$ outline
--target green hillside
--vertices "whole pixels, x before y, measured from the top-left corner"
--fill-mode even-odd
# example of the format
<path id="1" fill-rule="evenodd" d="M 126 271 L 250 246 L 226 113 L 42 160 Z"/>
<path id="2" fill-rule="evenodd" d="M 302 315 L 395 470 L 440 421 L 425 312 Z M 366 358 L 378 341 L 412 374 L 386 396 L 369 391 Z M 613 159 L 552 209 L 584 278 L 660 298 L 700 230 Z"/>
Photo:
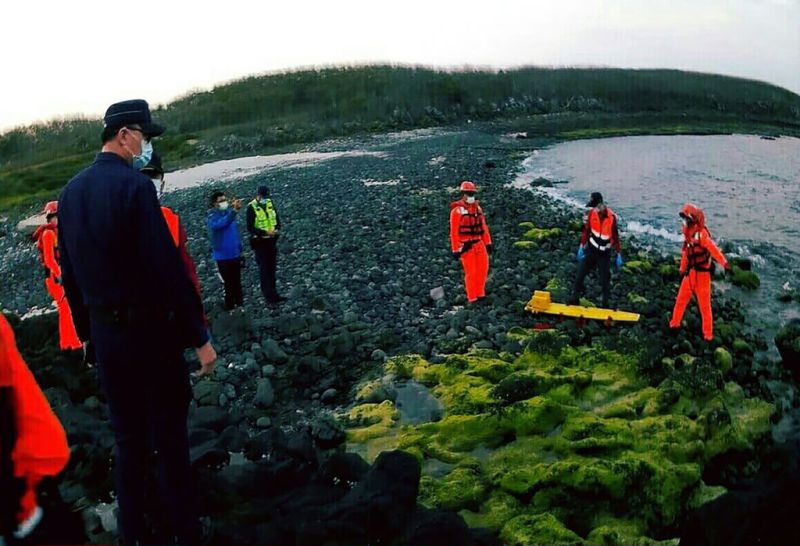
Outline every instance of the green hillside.
<path id="1" fill-rule="evenodd" d="M 579 69 L 528 68 L 495 72 L 472 70 L 453 72 L 411 67 L 369 66 L 302 71 L 251 77 L 222 85 L 206 92 L 191 93 L 157 109 L 155 116 L 170 128 L 157 145 L 171 167 L 265 151 L 336 136 L 482 121 L 530 119 L 530 128 L 561 139 L 643 132 L 774 132 L 794 135 L 800 131 L 800 96 L 779 87 L 760 82 L 715 75 L 666 70 Z M 87 164 L 99 147 L 100 119 L 76 119 L 49 122 L 10 130 L 0 136 L 0 208 L 52 194 L 78 170 Z M 541 115 L 566 114 L 555 121 Z"/>

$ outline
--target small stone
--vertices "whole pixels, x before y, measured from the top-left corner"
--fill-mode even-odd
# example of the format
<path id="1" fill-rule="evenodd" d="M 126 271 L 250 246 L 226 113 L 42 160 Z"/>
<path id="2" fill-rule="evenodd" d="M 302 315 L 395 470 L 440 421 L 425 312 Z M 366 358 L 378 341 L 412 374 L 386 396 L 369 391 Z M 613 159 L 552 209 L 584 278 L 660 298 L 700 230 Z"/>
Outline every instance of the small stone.
<path id="1" fill-rule="evenodd" d="M 717 347 L 714 352 L 714 359 L 717 366 L 722 372 L 723 376 L 727 375 L 732 367 L 732 356 L 726 349 L 722 347 Z"/>
<path id="2" fill-rule="evenodd" d="M 379 349 L 376 349 L 371 353 L 371 357 L 373 361 L 382 361 L 386 359 L 386 354 L 383 350 Z"/>
<path id="3" fill-rule="evenodd" d="M 344 315 L 343 318 L 343 322 L 344 324 L 348 324 L 356 322 L 358 320 L 358 316 L 355 312 L 351 311 L 347 311 Z"/>
<path id="4" fill-rule="evenodd" d="M 264 429 L 269 428 L 271 425 L 271 420 L 270 418 L 266 416 L 262 416 L 257 419 L 256 424 L 257 428 Z"/>
<path id="5" fill-rule="evenodd" d="M 444 287 L 439 286 L 430 290 L 429 294 L 430 294 L 431 299 L 437 302 L 444 299 L 445 295 Z"/>
<path id="6" fill-rule="evenodd" d="M 322 394 L 320 398 L 323 402 L 327 402 L 334 399 L 337 396 L 338 392 L 335 388 L 327 388 Z"/>
<path id="7" fill-rule="evenodd" d="M 274 391 L 271 382 L 268 378 L 263 378 L 258 381 L 256 393 L 253 402 L 257 407 L 264 408 L 268 408 L 272 406 L 274 402 Z"/>
<path id="8" fill-rule="evenodd" d="M 271 377 L 275 375 L 276 370 L 275 366 L 270 364 L 271 365 L 266 365 L 262 367 L 261 372 L 263 377 Z"/>

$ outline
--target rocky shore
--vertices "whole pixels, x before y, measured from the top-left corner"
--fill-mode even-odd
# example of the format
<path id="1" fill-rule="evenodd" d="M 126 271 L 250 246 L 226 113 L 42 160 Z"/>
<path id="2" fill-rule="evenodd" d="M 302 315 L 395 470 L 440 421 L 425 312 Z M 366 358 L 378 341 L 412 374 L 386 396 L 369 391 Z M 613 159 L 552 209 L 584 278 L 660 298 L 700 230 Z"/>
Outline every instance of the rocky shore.
<path id="1" fill-rule="evenodd" d="M 643 318 L 634 326 L 549 321 L 550 332 L 530 330 L 543 320 L 522 311 L 534 289 L 548 289 L 559 302 L 574 278 L 580 213 L 529 191 L 508 187 L 525 152 L 542 143 L 475 131 L 430 133 L 421 138 L 369 138 L 325 143 L 318 150 L 365 149 L 382 155 L 346 156 L 315 164 L 269 170 L 253 177 L 166 194 L 163 201 L 181 214 L 198 271 L 220 361 L 214 378 L 196 382 L 190 417 L 190 437 L 201 511 L 215 522 L 216 544 L 643 544 L 677 538 L 694 511 L 726 498 L 726 491 L 747 486 L 766 465 L 770 424 L 797 403 L 792 397 L 776 398 L 768 383 L 789 380 L 789 371 L 758 353 L 769 342 L 747 333 L 740 304 L 723 296 L 714 298 L 716 340 L 703 343 L 697 310 L 687 311 L 686 328 L 675 334 L 666 328 L 678 281 L 674 259 L 653 255 L 623 233 L 626 266 L 612 278 L 612 305 L 639 312 Z M 113 440 L 93 370 L 83 369 L 75 355 L 59 355 L 53 314 L 14 321 L 21 348 L 69 434 L 74 456 L 67 470 L 46 488 L 48 516 L 40 534 L 63 542 L 110 542 L 115 528 L 110 470 Z M 277 309 L 264 306 L 250 250 L 244 272 L 245 312 L 227 313 L 204 229 L 208 194 L 219 186 L 248 201 L 259 184 L 269 184 L 284 226 L 279 248 L 278 288 L 289 299 Z M 495 247 L 485 304 L 466 307 L 460 265 L 449 256 L 447 208 L 461 179 L 476 181 Z M 8 218 L 2 228 L 0 305 L 18 315 L 49 306 L 33 246 L 12 227 L 19 218 Z M 153 530 L 158 537 L 160 508 L 153 505 Z M 796 332 L 785 339 L 786 348 L 796 347 Z M 599 298 L 599 291 L 590 287 L 587 299 Z"/>

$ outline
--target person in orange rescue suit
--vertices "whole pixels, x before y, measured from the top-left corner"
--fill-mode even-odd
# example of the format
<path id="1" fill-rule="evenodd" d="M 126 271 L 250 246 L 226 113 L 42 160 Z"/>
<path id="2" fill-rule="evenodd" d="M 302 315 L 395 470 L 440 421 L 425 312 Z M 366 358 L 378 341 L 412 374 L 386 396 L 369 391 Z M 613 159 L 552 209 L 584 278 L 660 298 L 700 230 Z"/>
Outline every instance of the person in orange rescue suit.
<path id="1" fill-rule="evenodd" d="M 44 207 L 47 223 L 37 228 L 33 235 L 34 240 L 39 251 L 45 274 L 45 285 L 48 292 L 56 303 L 59 317 L 59 334 L 61 350 L 75 350 L 83 348 L 81 342 L 77 335 L 72 316 L 62 284 L 57 232 L 57 217 L 58 201 L 50 201 Z"/>
<path id="2" fill-rule="evenodd" d="M 682 229 L 684 238 L 679 272 L 682 278 L 669 326 L 674 329 L 679 328 L 686 308 L 693 295 L 696 297 L 701 315 L 703 336 L 706 341 L 713 340 L 713 320 L 711 302 L 711 278 L 713 274 L 713 259 L 727 271 L 731 268 L 724 256 L 712 239 L 710 232 L 706 226 L 704 214 L 700 208 L 690 203 L 686 203 L 680 213 L 683 225 Z"/>
<path id="3" fill-rule="evenodd" d="M 27 538 L 42 519 L 43 512 L 37 503 L 36 490 L 41 479 L 46 476 L 55 476 L 66 466 L 70 453 L 65 432 L 62 426 L 16 347 L 13 331 L 4 316 L 0 313 L 0 544 L 4 538 L 11 540 Z"/>
<path id="4" fill-rule="evenodd" d="M 196 271 L 196 267 L 187 247 L 187 236 L 178 214 L 168 207 L 162 204 L 160 208 L 168 227 L 173 240 L 179 252 L 187 272 L 199 296 L 202 298 L 201 288 L 199 278 Z M 166 183 L 165 174 L 159 154 L 153 152 L 150 162 L 140 171 L 151 179 L 156 189 L 157 195 L 160 201 L 163 194 Z M 205 313 L 203 317 L 206 328 L 208 326 L 208 320 Z"/>
<path id="5" fill-rule="evenodd" d="M 489 254 L 492 242 L 484 213 L 475 197 L 477 190 L 475 184 L 469 181 L 463 181 L 459 187 L 463 198 L 450 204 L 450 234 L 451 248 L 454 258 L 460 260 L 464 269 L 466 291 L 468 302 L 472 303 L 485 297 L 485 284 L 489 269 Z"/>

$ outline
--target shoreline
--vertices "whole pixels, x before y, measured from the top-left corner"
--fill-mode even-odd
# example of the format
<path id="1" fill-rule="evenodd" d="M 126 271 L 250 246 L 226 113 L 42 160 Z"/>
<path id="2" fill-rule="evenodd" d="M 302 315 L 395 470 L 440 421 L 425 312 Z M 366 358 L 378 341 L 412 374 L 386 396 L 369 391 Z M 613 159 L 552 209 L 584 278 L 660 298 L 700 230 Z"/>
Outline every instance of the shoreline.
<path id="1" fill-rule="evenodd" d="M 518 154 L 530 149 L 531 141 L 501 142 L 496 134 L 462 131 L 409 142 L 401 141 L 377 146 L 386 156 L 343 157 L 298 169 L 275 169 L 229 184 L 231 192 L 245 196 L 257 182 L 270 185 L 286 227 L 279 254 L 279 287 L 291 299 L 276 311 L 261 306 L 254 265 L 250 259 L 243 274 L 247 315 L 231 316 L 220 310 L 219 288 L 204 231 L 207 185 L 166 194 L 163 201 L 182 215 L 203 287 L 204 300 L 222 359 L 215 378 L 195 385 L 190 421 L 194 462 L 204 469 L 202 482 L 238 494 L 238 500 L 203 497 L 200 504 L 220 520 L 222 532 L 246 545 L 248 538 L 238 517 L 252 517 L 260 494 L 248 490 L 245 483 L 267 469 L 261 457 L 273 452 L 279 461 L 287 452 L 277 437 L 288 436 L 306 467 L 316 469 L 294 477 L 304 488 L 344 439 L 342 431 L 325 416 L 349 411 L 364 380 L 382 376 L 387 358 L 418 353 L 432 366 L 453 366 L 451 355 L 465 354 L 474 344 L 494 353 L 493 362 L 524 347 L 511 331 L 534 323 L 521 309 L 535 289 L 568 285 L 574 274 L 575 213 L 552 201 L 505 187 L 519 166 Z M 674 273 L 660 258 L 629 252 L 628 260 L 641 264 L 613 279 L 611 299 L 643 313 L 641 325 L 607 330 L 596 323 L 579 330 L 571 324 L 555 324 L 556 330 L 578 348 L 610 343 L 620 350 L 637 338 L 662 351 L 644 358 L 653 368 L 644 370 L 657 378 L 665 357 L 685 373 L 694 368 L 715 378 L 713 353 L 717 346 L 725 347 L 734 359 L 726 381 L 742 382 L 746 398 L 763 394 L 751 375 L 755 359 L 743 347 L 757 348 L 762 342 L 744 332 L 740 306 L 725 296 L 714 301 L 725 328 L 710 352 L 699 340 L 699 321 L 689 311 L 688 328 L 666 343 L 661 327 L 663 310 L 672 306 Z M 52 316 L 25 322 L 41 336 L 25 335 L 24 351 L 40 377 L 48 378 L 50 396 L 59 395 L 56 410 L 76 437 L 87 461 L 106 461 L 107 450 L 86 447 L 109 442 L 102 420 L 104 406 L 88 371 L 67 363 L 53 348 Z M 491 308 L 465 308 L 461 272 L 448 254 L 445 215 L 455 179 L 474 178 L 479 185 L 497 249 L 493 256 L 489 285 Z M 18 247 L 17 235 L 2 241 L 17 276 L 9 280 L 32 291 L 45 291 L 34 273 L 34 254 Z M 62 479 L 66 490 L 82 483 L 89 499 L 100 501 L 111 486 L 72 467 Z M 559 228 L 561 233 L 519 248 L 513 244 L 525 238 L 520 223 L 531 220 L 537 228 Z M 249 452 L 255 459 L 234 471 L 223 453 Z M 275 393 L 273 402 L 263 407 L 253 403 L 261 384 Z M 698 365 L 674 364 L 683 352 L 695 355 Z M 428 292 L 437 286 L 444 289 L 444 300 L 432 300 Z M 397 185 L 365 185 L 364 180 L 393 181 L 403 177 Z M 229 502 L 243 506 L 244 514 L 231 514 Z M 407 513 L 409 525 L 422 517 L 420 511 Z M 363 470 L 353 473 L 358 483 L 365 477 Z M 292 514 L 308 514 L 295 505 Z M 262 501 L 271 508 L 280 500 Z M 333 487 L 345 495 L 351 488 Z M 64 389 L 77 381 L 81 388 Z M 436 486 L 426 480 L 423 489 Z M 233 472 L 244 473 L 238 482 Z"/>

